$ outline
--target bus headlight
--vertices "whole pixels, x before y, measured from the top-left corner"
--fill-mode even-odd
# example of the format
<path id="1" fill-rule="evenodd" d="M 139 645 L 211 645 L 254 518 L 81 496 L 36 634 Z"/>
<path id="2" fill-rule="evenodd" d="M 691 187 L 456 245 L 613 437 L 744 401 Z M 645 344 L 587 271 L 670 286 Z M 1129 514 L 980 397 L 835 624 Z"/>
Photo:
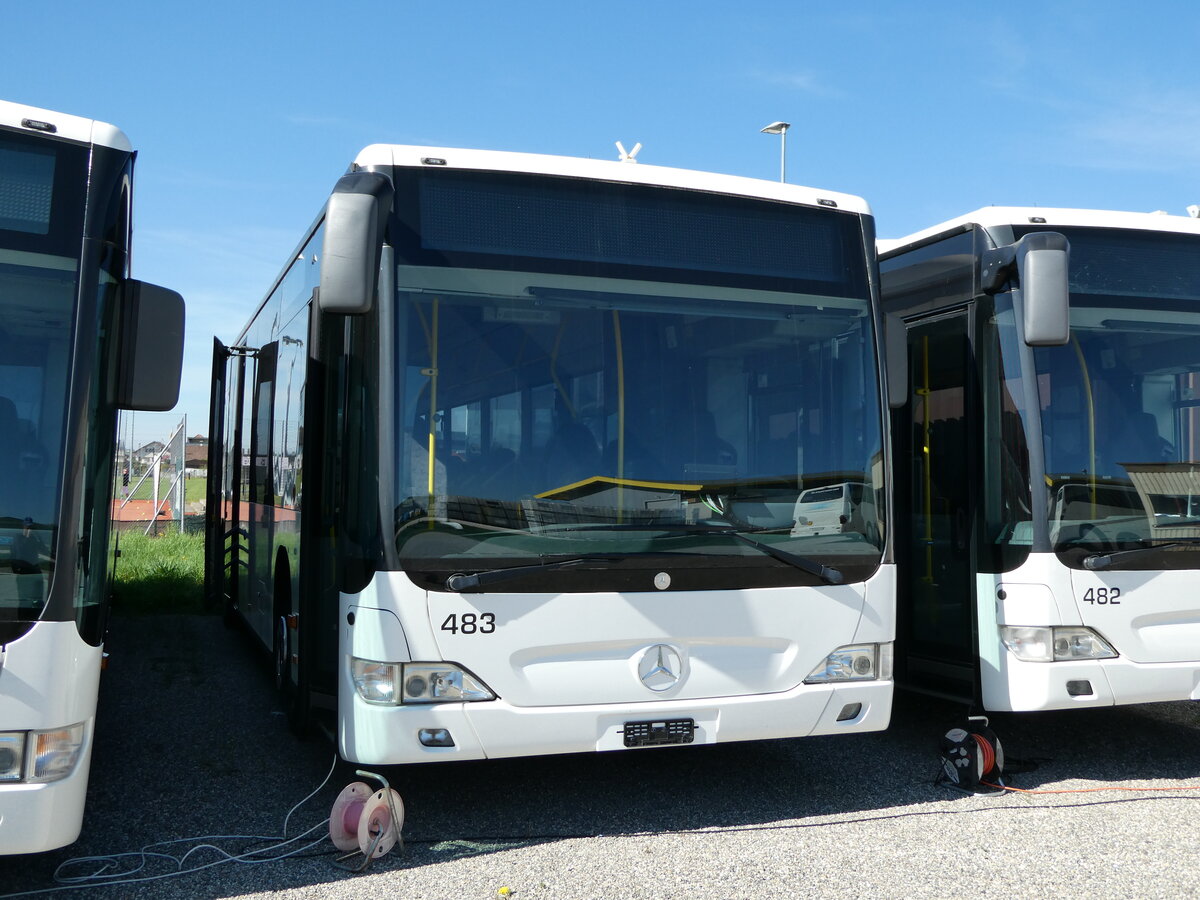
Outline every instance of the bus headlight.
<path id="1" fill-rule="evenodd" d="M 1114 648 L 1093 629 L 1085 627 L 1054 627 L 1053 632 L 1053 651 L 1055 661 L 1082 659 L 1095 659 L 1114 658 L 1118 656 Z"/>
<path id="2" fill-rule="evenodd" d="M 467 671 L 451 663 L 405 663 L 403 667 L 403 690 L 401 703 L 469 702 L 493 700 L 496 696 L 485 684 Z"/>
<path id="3" fill-rule="evenodd" d="M 1021 661 L 1042 662 L 1114 658 L 1118 656 L 1114 648 L 1091 628 L 1075 626 L 1036 627 L 1032 626 L 999 626 L 1000 638 L 1011 653 Z"/>
<path id="4" fill-rule="evenodd" d="M 892 676 L 892 644 L 876 644 L 848 645 L 836 649 L 803 680 L 807 684 L 815 684 L 875 680 L 889 680 Z"/>
<path id="5" fill-rule="evenodd" d="M 481 681 L 464 669 L 452 663 L 437 662 L 389 663 L 353 658 L 351 662 L 352 677 L 359 696 L 368 703 L 387 705 L 485 701 L 495 699 L 495 694 Z"/>
<path id="6" fill-rule="evenodd" d="M 85 723 L 79 723 L 65 728 L 26 732 L 0 732 L 0 783 L 46 783 L 60 780 L 72 774 L 80 758 L 85 738 Z"/>
<path id="7" fill-rule="evenodd" d="M 401 664 L 381 662 L 351 657 L 351 676 L 357 692 L 362 699 L 369 703 L 388 705 L 395 705 L 399 702 L 397 689 L 400 679 Z"/>
<path id="8" fill-rule="evenodd" d="M 26 732 L 0 732 L 0 783 L 19 782 L 23 775 Z"/>
<path id="9" fill-rule="evenodd" d="M 36 783 L 43 783 L 61 780 L 72 773 L 79 759 L 84 742 L 84 722 L 65 728 L 31 733 L 32 769 L 29 780 Z"/>

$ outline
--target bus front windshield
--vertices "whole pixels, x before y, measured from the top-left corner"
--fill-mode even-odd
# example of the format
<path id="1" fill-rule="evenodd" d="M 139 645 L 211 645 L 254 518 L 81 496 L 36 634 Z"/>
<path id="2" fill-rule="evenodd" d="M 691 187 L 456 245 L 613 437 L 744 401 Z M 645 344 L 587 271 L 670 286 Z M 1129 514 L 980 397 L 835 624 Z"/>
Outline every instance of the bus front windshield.
<path id="1" fill-rule="evenodd" d="M 0 133 L 0 623 L 37 620 L 43 611 L 53 569 L 60 489 L 59 485 L 73 315 L 75 309 L 86 175 L 86 151 L 82 148 Z"/>
<path id="2" fill-rule="evenodd" d="M 481 573 L 516 591 L 698 589 L 862 581 L 878 566 L 882 537 L 880 412 L 861 222 L 855 216 L 806 210 L 810 244 L 796 243 L 791 255 L 807 290 L 783 290 L 768 249 L 759 250 L 758 272 L 739 272 L 699 251 L 660 247 L 654 227 L 663 215 L 704 218 L 721 204 L 661 191 L 621 198 L 623 215 L 642 229 L 642 241 L 615 266 L 611 248 L 601 260 L 549 259 L 553 246 L 520 255 L 528 269 L 407 265 L 419 252 L 398 247 L 396 326 L 396 539 L 402 565 L 420 585 L 442 591 L 455 573 Z M 611 195 L 587 196 L 570 223 L 543 223 L 539 242 L 563 233 L 572 248 L 601 245 L 612 224 L 601 221 Z M 739 201 L 723 212 L 729 243 L 758 238 L 737 231 L 771 224 L 737 218 L 780 207 Z M 685 253 L 695 253 L 696 264 L 681 275 Z"/>
<path id="3" fill-rule="evenodd" d="M 1200 237 L 1161 232 L 1063 228 L 1071 243 L 1071 337 L 1068 345 L 1035 351 L 1046 463 L 1051 537 L 1062 560 L 1073 566 L 1144 569 L 1191 568 L 1200 565 L 1200 262 Z"/>

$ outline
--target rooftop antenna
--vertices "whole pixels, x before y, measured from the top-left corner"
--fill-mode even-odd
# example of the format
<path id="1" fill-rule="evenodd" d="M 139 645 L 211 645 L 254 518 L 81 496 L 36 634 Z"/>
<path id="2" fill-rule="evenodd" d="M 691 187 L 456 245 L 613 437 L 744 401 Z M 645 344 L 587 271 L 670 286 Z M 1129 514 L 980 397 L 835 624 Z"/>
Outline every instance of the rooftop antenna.
<path id="1" fill-rule="evenodd" d="M 641 142 L 636 143 L 633 147 L 631 151 L 626 151 L 622 142 L 618 140 L 615 144 L 619 154 L 618 159 L 621 162 L 634 163 L 638 162 L 635 157 L 642 147 Z"/>

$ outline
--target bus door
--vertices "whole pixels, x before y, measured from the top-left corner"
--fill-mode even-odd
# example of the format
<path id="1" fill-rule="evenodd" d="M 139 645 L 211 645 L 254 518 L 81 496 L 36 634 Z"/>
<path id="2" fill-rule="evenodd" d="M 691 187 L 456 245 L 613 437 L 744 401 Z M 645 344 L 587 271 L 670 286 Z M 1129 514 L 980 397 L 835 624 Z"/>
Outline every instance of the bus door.
<path id="1" fill-rule="evenodd" d="M 899 464 L 896 469 L 902 535 L 899 550 L 906 559 L 899 581 L 897 672 L 901 685 L 969 701 L 977 697 L 977 659 L 972 536 L 974 436 L 977 418 L 969 310 L 963 309 L 909 323 L 907 334 L 910 371 L 908 404 L 896 413 L 895 445 Z"/>
<path id="2" fill-rule="evenodd" d="M 251 409 L 250 415 L 248 508 L 245 513 L 248 535 L 247 584 L 242 595 L 242 612 L 253 628 L 266 641 L 272 634 L 272 609 L 274 521 L 276 502 L 276 487 L 274 474 L 274 413 L 278 342 L 272 342 L 258 349 L 255 360 L 253 382 L 247 384 Z"/>
<path id="3" fill-rule="evenodd" d="M 242 397 L 248 351 L 241 347 L 229 347 L 214 337 L 210 401 L 208 472 L 206 497 L 205 591 L 209 608 L 220 609 L 229 622 L 238 605 L 239 594 L 245 584 L 246 546 L 243 455 Z"/>

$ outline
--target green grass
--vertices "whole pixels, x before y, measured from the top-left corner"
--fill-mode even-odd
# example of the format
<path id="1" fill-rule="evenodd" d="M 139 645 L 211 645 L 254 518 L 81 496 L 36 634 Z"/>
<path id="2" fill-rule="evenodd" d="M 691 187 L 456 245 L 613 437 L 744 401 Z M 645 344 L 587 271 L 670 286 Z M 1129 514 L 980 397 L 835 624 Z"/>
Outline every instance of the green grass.
<path id="1" fill-rule="evenodd" d="M 199 501 L 206 499 L 207 477 L 184 478 L 185 502 Z M 145 500 L 153 499 L 154 495 L 153 481 L 148 480 L 141 483 L 132 499 Z M 114 481 L 113 498 L 120 500 L 125 496 L 121 479 L 119 475 Z M 160 483 L 160 498 L 168 493 L 171 485 L 169 481 L 163 479 Z M 128 487 L 131 489 L 137 486 L 137 479 L 133 478 Z"/>
<path id="2" fill-rule="evenodd" d="M 148 537 L 137 531 L 127 531 L 120 534 L 121 555 L 117 562 L 113 587 L 115 611 L 129 613 L 200 613 L 205 611 L 203 594 L 204 535 L 172 533 L 156 537 Z"/>
<path id="3" fill-rule="evenodd" d="M 206 500 L 207 481 L 207 477 L 192 477 L 185 480 L 185 501 L 188 502 Z"/>

